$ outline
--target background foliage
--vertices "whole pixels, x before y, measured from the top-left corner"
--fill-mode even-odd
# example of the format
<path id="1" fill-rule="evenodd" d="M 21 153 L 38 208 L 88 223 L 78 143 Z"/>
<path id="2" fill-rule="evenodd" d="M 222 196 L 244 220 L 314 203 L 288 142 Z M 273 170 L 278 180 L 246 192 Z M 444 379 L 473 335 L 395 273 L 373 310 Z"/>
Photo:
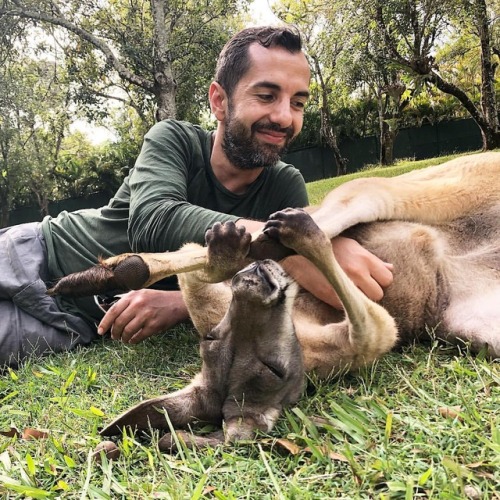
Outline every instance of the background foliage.
<path id="1" fill-rule="evenodd" d="M 113 192 L 134 162 L 145 132 L 158 119 L 174 117 L 214 127 L 207 105 L 206 93 L 220 49 L 233 32 L 248 24 L 248 1 L 238 0 L 193 1 L 189 0 L 4 0 L 0 1 L 0 227 L 8 224 L 8 210 L 27 204 L 36 205 L 46 214 L 48 201 L 84 195 L 96 190 Z M 394 144 L 401 128 L 472 116 L 481 132 L 484 150 L 500 146 L 497 102 L 499 87 L 497 76 L 500 50 L 499 0 L 393 0 L 389 1 L 357 0 L 276 0 L 270 4 L 278 20 L 296 25 L 302 32 L 312 71 L 311 100 L 306 112 L 304 129 L 293 147 L 298 148 L 313 145 L 327 146 L 333 153 L 339 174 L 347 172 L 348 158 L 343 158 L 338 146 L 343 140 L 377 135 L 381 165 L 392 164 Z M 113 140 L 98 145 L 75 126 L 83 120 L 105 126 L 113 132 Z"/>

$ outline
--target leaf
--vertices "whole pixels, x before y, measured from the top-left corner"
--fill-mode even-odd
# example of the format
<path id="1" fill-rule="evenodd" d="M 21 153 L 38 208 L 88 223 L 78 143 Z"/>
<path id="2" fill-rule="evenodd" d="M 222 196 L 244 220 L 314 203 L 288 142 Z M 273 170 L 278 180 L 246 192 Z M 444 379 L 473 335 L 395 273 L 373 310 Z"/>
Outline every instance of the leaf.
<path id="1" fill-rule="evenodd" d="M 466 464 L 466 468 L 467 467 L 471 469 L 479 468 L 485 466 L 489 465 L 483 461 L 479 461 L 481 462 L 476 462 L 468 464 Z"/>
<path id="2" fill-rule="evenodd" d="M 70 457 L 66 455 L 63 456 L 63 457 L 66 464 L 69 468 L 75 468 L 76 466 L 76 462 Z"/>
<path id="3" fill-rule="evenodd" d="M 387 415 L 386 419 L 385 434 L 385 439 L 386 443 L 389 442 L 391 435 L 392 430 L 393 414 L 392 412 L 388 412 Z"/>
<path id="4" fill-rule="evenodd" d="M 0 403 L 3 403 L 10 399 L 11 399 L 19 394 L 19 391 L 15 390 L 17 391 L 13 391 L 8 394 L 1 399 L 0 398 Z"/>
<path id="5" fill-rule="evenodd" d="M 28 473 L 31 477 L 34 477 L 36 474 L 36 466 L 34 461 L 30 454 L 28 453 L 26 456 L 26 461 L 27 465 Z"/>
<path id="6" fill-rule="evenodd" d="M 30 428 L 25 428 L 23 432 L 21 437 L 23 438 L 21 439 L 33 439 L 37 440 L 41 439 L 45 439 L 49 437 L 49 435 L 48 431 L 46 431 Z"/>
<path id="7" fill-rule="evenodd" d="M 468 470 L 466 466 L 462 465 L 452 459 L 452 458 L 444 456 L 442 460 L 442 465 L 447 469 L 453 473 L 460 478 L 469 478 L 473 477 L 472 472 Z"/>
<path id="8" fill-rule="evenodd" d="M 320 451 L 323 455 L 334 461 L 350 462 L 349 461 L 343 454 L 341 454 L 333 451 L 328 448 L 329 447 L 323 446 L 317 446 L 316 449 Z M 304 448 L 305 453 L 306 452 L 311 452 L 312 454 L 312 450 L 308 447 Z"/>
<path id="9" fill-rule="evenodd" d="M 105 413 L 101 410 L 93 406 L 90 407 L 90 412 L 95 415 L 99 417 L 104 417 L 105 415 Z"/>
<path id="10" fill-rule="evenodd" d="M 73 370 L 70 374 L 67 379 L 63 385 L 61 389 L 61 392 L 64 396 L 71 385 L 73 382 L 77 374 L 77 370 Z"/>
<path id="11" fill-rule="evenodd" d="M 13 426 L 9 430 L 5 431 L 0 431 L 0 435 L 7 437 L 16 437 L 22 439 L 46 439 L 50 434 L 46 431 L 30 428 L 25 428 L 22 432 Z"/>
<path id="12" fill-rule="evenodd" d="M 41 489 L 34 487 L 26 485 L 22 485 L 14 479 L 6 476 L 0 475 L 0 485 L 7 490 L 12 491 L 23 494 L 23 498 L 29 497 L 36 499 L 47 498 L 51 496 L 51 493 Z"/>
<path id="13" fill-rule="evenodd" d="M 433 467 L 429 467 L 420 477 L 418 481 L 418 485 L 420 486 L 424 486 L 428 480 L 432 475 L 433 471 Z"/>
<path id="14" fill-rule="evenodd" d="M 20 431 L 14 427 L 12 427 L 7 431 L 0 431 L 0 435 L 7 437 L 16 437 L 21 438 L 22 436 Z"/>
<path id="15" fill-rule="evenodd" d="M 12 464 L 8 451 L 4 451 L 4 452 L 0 454 L 0 464 L 6 472 L 10 471 Z"/>
<path id="16" fill-rule="evenodd" d="M 99 415 L 97 412 L 101 411 L 96 408 L 91 407 L 89 410 L 87 410 L 76 408 L 67 408 L 69 411 L 78 416 L 88 419 L 95 419 L 105 415 Z"/>
<path id="17" fill-rule="evenodd" d="M 348 462 L 348 459 L 344 455 L 335 452 L 331 450 L 326 446 L 318 446 L 313 450 L 310 446 L 302 447 L 295 443 L 287 439 L 280 438 L 275 440 L 262 440 L 261 444 L 265 445 L 269 444 L 274 445 L 278 445 L 279 448 L 293 455 L 297 455 L 301 453 L 313 454 L 319 452 L 322 456 L 326 456 L 332 460 L 337 461 Z"/>
<path id="18" fill-rule="evenodd" d="M 69 490 L 69 485 L 63 480 L 59 480 L 57 483 L 56 489 L 65 491 Z"/>
<path id="19" fill-rule="evenodd" d="M 290 454 L 295 455 L 299 454 L 303 449 L 295 443 L 286 439 L 277 439 L 276 442 L 279 446 L 290 453 Z"/>
<path id="20" fill-rule="evenodd" d="M 438 408 L 438 411 L 441 416 L 445 418 L 455 419 L 456 417 L 459 421 L 463 421 L 463 417 L 459 416 L 462 410 L 460 406 L 455 406 L 453 407 L 442 407 Z"/>

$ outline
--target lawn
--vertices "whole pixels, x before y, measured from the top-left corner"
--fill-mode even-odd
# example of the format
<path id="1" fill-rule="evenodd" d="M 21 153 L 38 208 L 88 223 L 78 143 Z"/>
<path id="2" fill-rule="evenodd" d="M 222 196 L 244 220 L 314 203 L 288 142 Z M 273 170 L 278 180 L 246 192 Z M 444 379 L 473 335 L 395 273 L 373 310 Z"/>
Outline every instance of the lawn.
<path id="1" fill-rule="evenodd" d="M 270 435 L 261 435 L 253 442 L 201 450 L 182 449 L 175 455 L 160 454 L 155 447 L 156 435 L 150 441 L 128 435 L 118 442 L 122 454 L 117 460 L 97 462 L 92 459 L 93 449 L 100 440 L 98 429 L 119 413 L 142 399 L 183 388 L 199 368 L 196 332 L 186 324 L 134 347 L 103 339 L 87 349 L 30 361 L 16 370 L 5 370 L 0 380 L 0 431 L 0 494 L 2 498 L 94 498 L 251 499 L 396 498 L 483 499 L 500 498 L 500 365 L 468 353 L 467 349 L 440 344 L 416 345 L 388 355 L 369 368 L 324 382 L 310 377 L 306 393 L 296 406 L 286 411 Z M 309 184 L 311 202 L 317 203 L 338 178 Z M 371 171 L 376 175 L 391 175 L 426 165 L 421 162 L 403 162 L 394 167 Z"/>

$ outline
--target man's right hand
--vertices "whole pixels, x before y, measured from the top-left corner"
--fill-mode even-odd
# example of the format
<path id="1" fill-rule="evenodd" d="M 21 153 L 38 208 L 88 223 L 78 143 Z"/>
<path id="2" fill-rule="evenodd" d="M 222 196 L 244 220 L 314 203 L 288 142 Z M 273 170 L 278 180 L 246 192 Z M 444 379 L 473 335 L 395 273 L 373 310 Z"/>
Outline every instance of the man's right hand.
<path id="1" fill-rule="evenodd" d="M 357 287 L 369 298 L 374 301 L 380 301 L 383 297 L 385 288 L 393 282 L 392 264 L 384 262 L 352 239 L 338 236 L 332 240 L 332 249 L 337 261 L 344 271 Z M 325 277 L 310 261 L 299 255 L 287 257 L 281 264 L 284 268 L 302 287 L 324 302 L 339 310 L 343 309 L 342 303 L 331 285 Z"/>
<path id="2" fill-rule="evenodd" d="M 151 336 L 171 328 L 177 324 L 188 319 L 188 312 L 180 291 L 168 291 L 149 289 L 129 291 L 108 310 L 98 326 L 98 334 L 103 335 L 109 331 L 112 339 L 121 341 L 125 343 L 135 344 Z"/>

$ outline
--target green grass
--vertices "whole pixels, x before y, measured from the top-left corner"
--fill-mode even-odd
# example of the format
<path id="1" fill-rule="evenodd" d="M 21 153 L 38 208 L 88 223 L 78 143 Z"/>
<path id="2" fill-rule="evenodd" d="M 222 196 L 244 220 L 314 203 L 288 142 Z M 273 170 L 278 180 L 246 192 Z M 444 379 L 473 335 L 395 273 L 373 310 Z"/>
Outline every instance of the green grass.
<path id="1" fill-rule="evenodd" d="M 393 165 L 388 167 L 384 167 L 377 165 L 367 165 L 361 170 L 357 172 L 343 176 L 326 179 L 308 183 L 308 191 L 310 203 L 314 205 L 319 203 L 327 193 L 347 181 L 361 177 L 391 177 L 403 174 L 410 171 L 427 167 L 439 164 L 462 155 L 454 154 L 445 156 L 417 161 L 411 160 L 399 160 Z"/>
<path id="2" fill-rule="evenodd" d="M 97 429 L 137 401 L 182 388 L 199 368 L 196 333 L 190 327 L 182 326 L 132 347 L 104 339 L 89 348 L 27 362 L 20 369 L 4 371 L 0 379 L 0 431 L 14 428 L 47 430 L 48 438 L 35 440 L 0 436 L 0 497 L 5 498 L 116 498 L 317 499 L 336 498 L 353 499 L 474 498 L 491 499 L 500 497 L 500 365 L 452 347 L 435 343 L 411 346 L 388 355 L 357 375 L 348 375 L 326 382 L 310 378 L 307 392 L 296 406 L 287 410 L 270 435 L 262 435 L 255 442 L 195 451 L 184 450 L 172 456 L 159 453 L 155 447 L 156 435 L 151 442 L 127 435 L 119 444 L 122 456 L 116 461 L 93 462 L 92 450 L 100 440 Z"/>

